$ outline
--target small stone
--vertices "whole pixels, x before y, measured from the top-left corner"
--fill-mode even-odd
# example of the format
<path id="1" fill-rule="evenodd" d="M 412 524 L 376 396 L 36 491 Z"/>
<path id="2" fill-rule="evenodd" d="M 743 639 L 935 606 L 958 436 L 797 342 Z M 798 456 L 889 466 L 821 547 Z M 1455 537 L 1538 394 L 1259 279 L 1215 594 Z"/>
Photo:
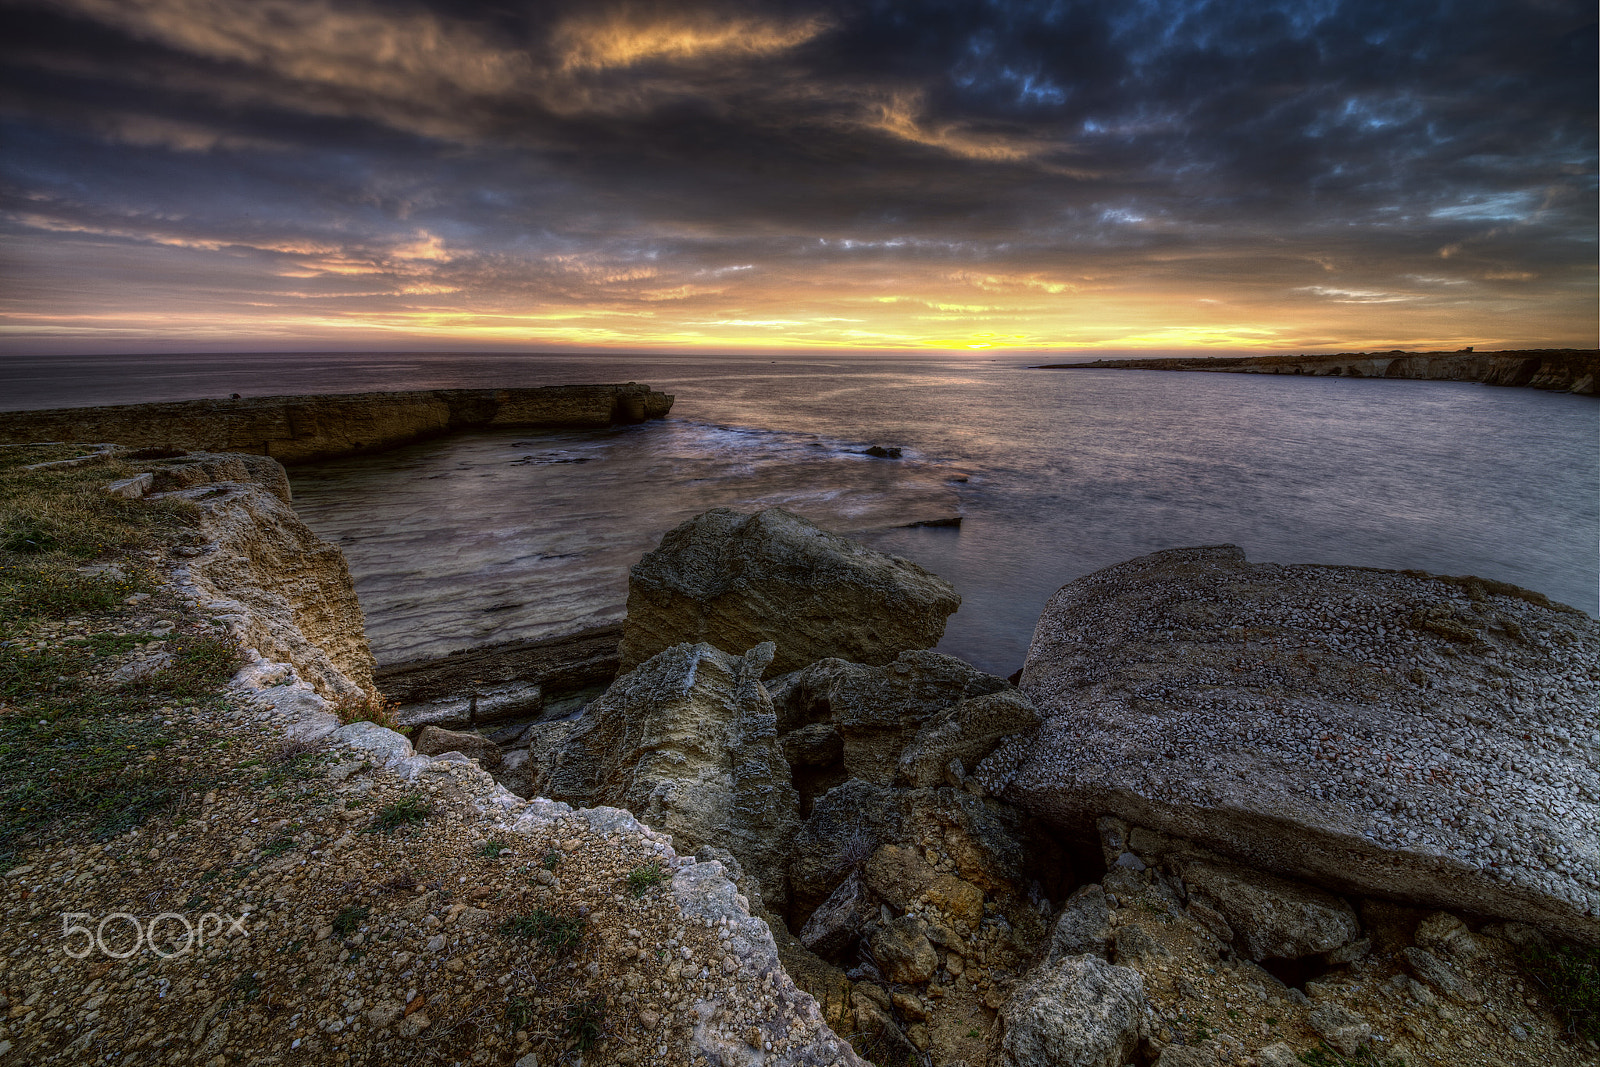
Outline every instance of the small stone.
<path id="1" fill-rule="evenodd" d="M 1330 1046 L 1345 1056 L 1354 1056 L 1371 1039 L 1372 1031 L 1370 1024 L 1360 1017 L 1337 1003 L 1323 1003 L 1308 1015 L 1308 1023 Z"/>
<path id="2" fill-rule="evenodd" d="M 1263 1048 L 1257 1052 L 1256 1057 L 1260 1067 L 1302 1067 L 1302 1062 L 1290 1046 L 1283 1042 L 1278 1042 Z"/>

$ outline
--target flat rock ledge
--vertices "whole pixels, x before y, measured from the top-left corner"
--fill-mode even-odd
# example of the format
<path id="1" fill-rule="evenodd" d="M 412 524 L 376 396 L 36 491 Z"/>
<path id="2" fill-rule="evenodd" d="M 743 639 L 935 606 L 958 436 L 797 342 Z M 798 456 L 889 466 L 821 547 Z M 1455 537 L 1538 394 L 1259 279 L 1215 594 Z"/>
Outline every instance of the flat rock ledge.
<path id="1" fill-rule="evenodd" d="M 259 397 L 0 412 L 0 443 L 91 439 L 162 452 L 186 450 L 267 455 L 289 465 L 385 449 L 416 440 L 469 429 L 506 428 L 593 428 L 665 417 L 675 399 L 640 383 L 484 389 L 455 389 Z"/>
<path id="2" fill-rule="evenodd" d="M 1233 545 L 1159 552 L 1099 571 L 1058 590 L 1038 623 L 1020 684 L 1045 721 L 1038 732 L 1005 742 L 975 773 L 984 786 L 1045 820 L 1082 834 L 1101 816 L 1116 816 L 1267 871 L 1346 891 L 1534 923 L 1588 944 L 1600 944 L 1600 722 L 1600 625 L 1586 614 L 1501 582 L 1347 567 L 1253 564 Z"/>

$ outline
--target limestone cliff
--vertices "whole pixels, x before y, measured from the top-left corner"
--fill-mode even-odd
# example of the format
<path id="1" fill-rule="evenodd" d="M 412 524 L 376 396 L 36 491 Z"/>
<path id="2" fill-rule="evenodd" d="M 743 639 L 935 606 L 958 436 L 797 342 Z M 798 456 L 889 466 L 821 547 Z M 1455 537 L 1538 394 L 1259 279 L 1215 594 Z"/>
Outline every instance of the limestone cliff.
<path id="1" fill-rule="evenodd" d="M 299 519 L 287 501 L 287 480 L 279 463 L 262 457 L 191 455 L 179 461 L 153 465 L 155 486 L 175 485 L 174 494 L 192 500 L 199 509 L 199 535 L 206 543 L 180 550 L 191 555 L 182 575 L 214 607 L 232 607 L 220 617 L 232 624 L 242 643 L 271 659 L 289 663 L 326 698 L 372 689 L 374 662 L 365 633 L 364 619 L 344 557 L 338 547 L 321 539 Z"/>
<path id="2" fill-rule="evenodd" d="M 1033 369 L 1112 369 L 1167 370 L 1425 380 L 1474 381 L 1492 385 L 1519 386 L 1591 396 L 1600 395 L 1600 351 L 1564 349 L 1522 350 L 1476 353 L 1469 349 L 1450 353 L 1414 353 L 1397 350 L 1381 353 L 1345 353 L 1329 355 L 1284 355 L 1249 357 L 1214 357 L 1099 360 L 1087 363 L 1041 365 Z"/>
<path id="3" fill-rule="evenodd" d="M 260 454 L 291 464 L 379 450 L 454 431 L 490 428 L 593 428 L 665 417 L 675 398 L 636 383 L 492 389 L 466 389 L 263 397 L 0 412 L 0 444 L 51 440 L 110 441 L 136 448 L 156 448 Z"/>

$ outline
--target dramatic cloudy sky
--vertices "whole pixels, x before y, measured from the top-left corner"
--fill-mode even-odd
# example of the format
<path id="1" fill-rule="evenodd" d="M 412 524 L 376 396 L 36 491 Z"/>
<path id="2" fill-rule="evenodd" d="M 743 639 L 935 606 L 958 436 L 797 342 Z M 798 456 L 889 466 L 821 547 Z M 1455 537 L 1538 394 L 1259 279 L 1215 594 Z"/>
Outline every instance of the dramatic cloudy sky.
<path id="1" fill-rule="evenodd" d="M 0 314 L 0 347 L 12 352 L 251 348 L 684 346 L 696 347 L 1311 349 L 1328 347 L 1594 345 L 1596 329 L 1596 28 L 1594 0 L 1314 0 L 649 4 L 583 0 L 0 0 Z"/>

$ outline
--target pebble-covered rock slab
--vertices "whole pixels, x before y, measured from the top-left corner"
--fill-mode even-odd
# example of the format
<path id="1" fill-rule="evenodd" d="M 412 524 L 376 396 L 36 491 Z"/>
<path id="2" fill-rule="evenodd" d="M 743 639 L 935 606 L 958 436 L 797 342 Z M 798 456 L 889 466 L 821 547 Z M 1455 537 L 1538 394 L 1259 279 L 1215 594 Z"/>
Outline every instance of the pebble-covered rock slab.
<path id="1" fill-rule="evenodd" d="M 1537 923 L 1591 944 L 1600 942 L 1600 626 L 1584 613 L 1502 582 L 1347 567 L 1250 564 L 1234 545 L 1160 552 L 1099 571 L 1062 588 L 1049 602 L 1036 630 L 1020 686 L 1046 720 L 1039 732 L 1004 744 L 977 771 L 985 786 L 1044 818 L 1079 831 L 1104 814 L 1184 837 L 1259 868 L 1337 888 Z"/>

